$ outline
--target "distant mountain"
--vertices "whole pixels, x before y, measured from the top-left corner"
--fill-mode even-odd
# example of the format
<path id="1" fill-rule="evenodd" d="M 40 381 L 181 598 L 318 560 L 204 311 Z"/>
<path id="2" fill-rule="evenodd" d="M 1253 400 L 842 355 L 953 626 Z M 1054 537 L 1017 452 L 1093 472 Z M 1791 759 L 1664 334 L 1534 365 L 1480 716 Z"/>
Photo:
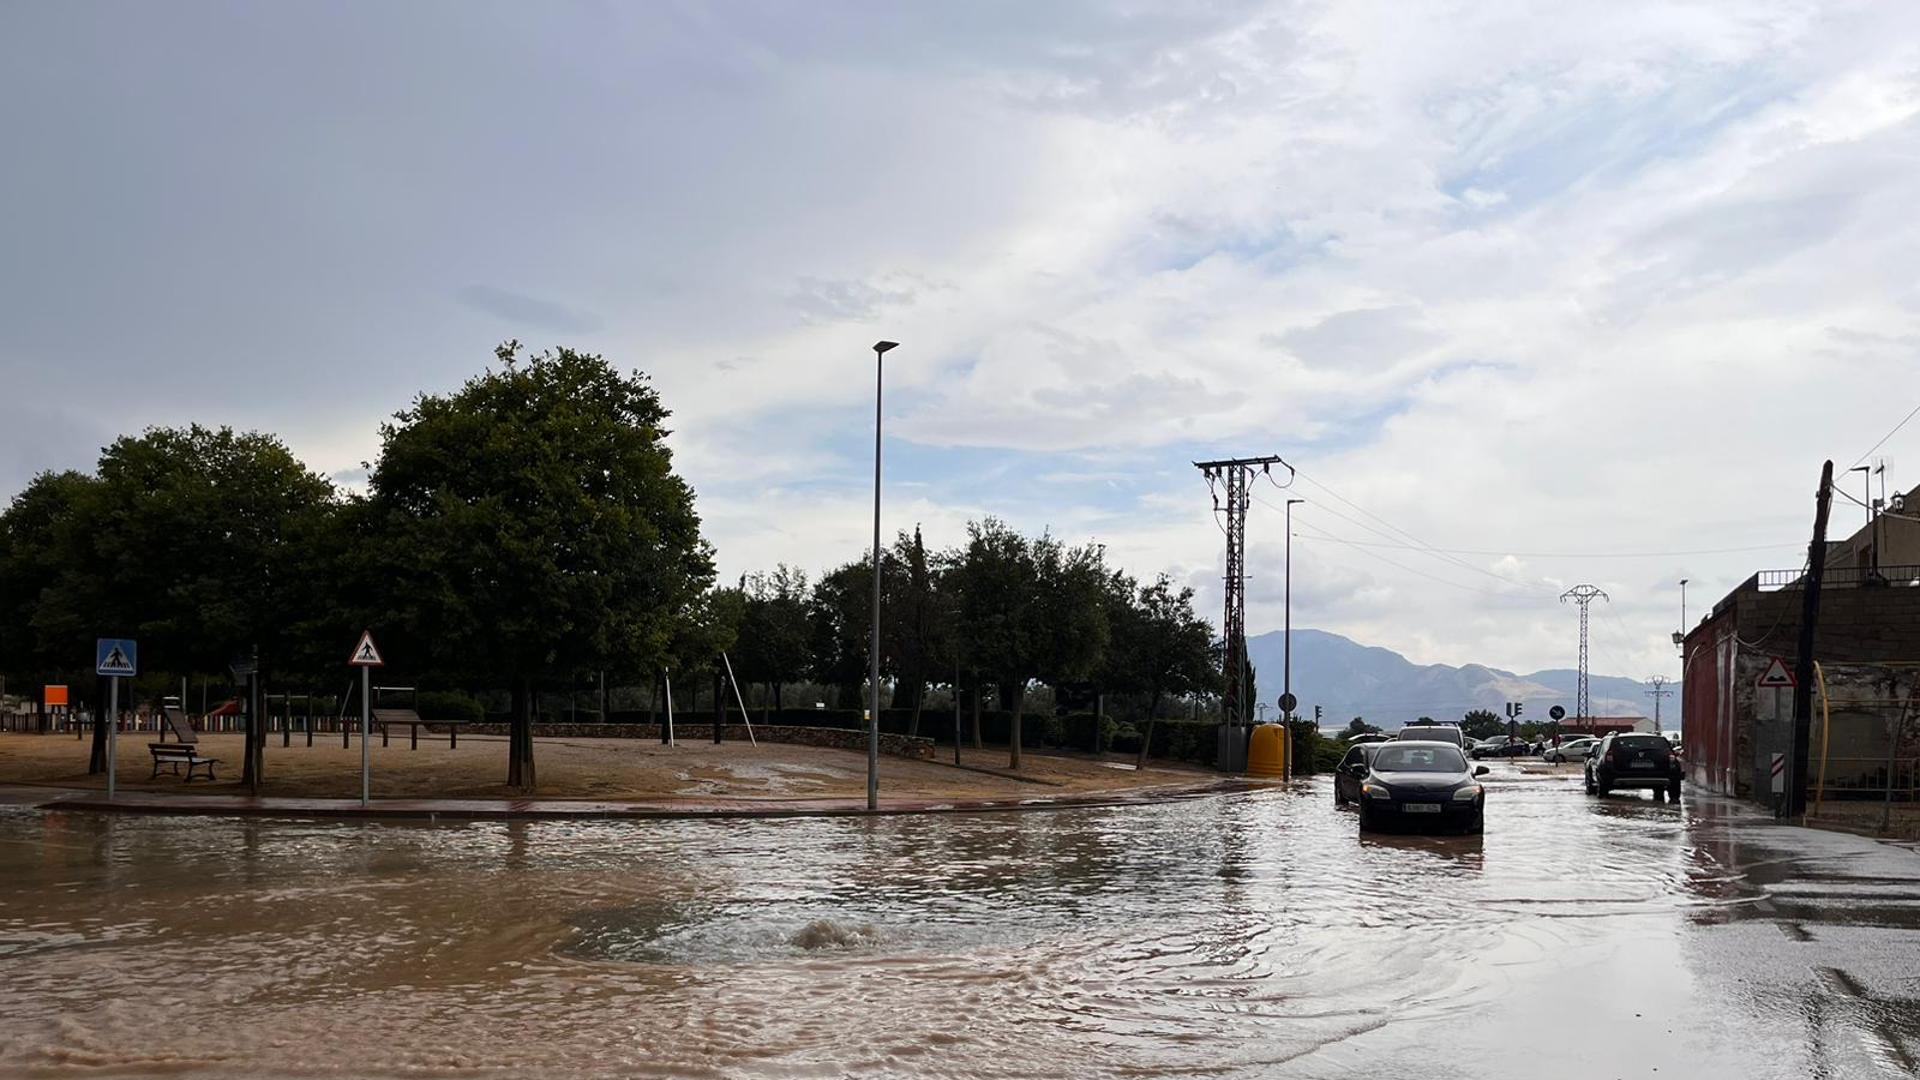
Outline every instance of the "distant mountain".
<path id="1" fill-rule="evenodd" d="M 1390 731 L 1419 716 L 1457 720 L 1467 711 L 1481 707 L 1503 715 L 1508 701 L 1524 702 L 1523 719 L 1546 721 L 1548 709 L 1557 703 L 1573 713 L 1578 673 L 1570 669 L 1549 669 L 1523 675 L 1482 665 L 1417 665 L 1390 649 L 1360 644 L 1340 635 L 1309 628 L 1293 631 L 1292 686 L 1302 715 L 1311 717 L 1314 705 L 1321 705 L 1323 726 L 1342 726 L 1357 715 Z M 1604 716 L 1639 716 L 1652 714 L 1652 702 L 1639 679 L 1589 674 L 1593 713 Z M 1259 699 L 1271 704 L 1278 698 L 1282 685 L 1284 634 L 1276 631 L 1248 638 L 1248 652 L 1257 673 Z M 1669 730 L 1680 729 L 1678 693 L 1663 702 L 1663 725 Z"/>

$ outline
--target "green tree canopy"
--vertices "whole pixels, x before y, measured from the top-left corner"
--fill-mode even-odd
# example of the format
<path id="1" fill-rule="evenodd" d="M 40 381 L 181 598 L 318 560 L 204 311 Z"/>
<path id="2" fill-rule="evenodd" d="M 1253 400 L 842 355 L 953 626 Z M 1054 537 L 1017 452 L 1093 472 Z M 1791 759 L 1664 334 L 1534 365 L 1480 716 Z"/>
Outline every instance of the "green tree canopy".
<path id="1" fill-rule="evenodd" d="M 627 671 L 664 665 L 693 633 L 685 622 L 713 581 L 713 566 L 687 484 L 673 472 L 663 424 L 669 414 L 644 375 L 623 375 L 599 356 L 563 349 L 522 357 L 515 341 L 496 350 L 499 366 L 447 396 L 423 395 L 382 429 L 382 451 L 370 477 L 370 536 L 386 586 L 388 611 L 441 667 L 511 682 L 516 702 L 507 783 L 526 790 L 534 787 L 530 701 L 534 680 L 545 673 L 601 667 Z"/>
<path id="2" fill-rule="evenodd" d="M 1478 739 L 1488 738 L 1507 733 L 1507 723 L 1497 714 L 1487 709 L 1474 709 L 1463 714 L 1462 731 L 1466 737 Z"/>

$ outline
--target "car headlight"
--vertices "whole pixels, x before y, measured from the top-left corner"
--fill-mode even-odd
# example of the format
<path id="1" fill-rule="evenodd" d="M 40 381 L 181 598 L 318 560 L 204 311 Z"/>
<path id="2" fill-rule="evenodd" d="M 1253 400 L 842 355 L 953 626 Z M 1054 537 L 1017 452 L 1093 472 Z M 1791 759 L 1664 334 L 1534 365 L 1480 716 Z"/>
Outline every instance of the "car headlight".
<path id="1" fill-rule="evenodd" d="M 1482 785 L 1476 784 L 1468 784 L 1455 790 L 1452 796 L 1453 801 L 1459 802 L 1475 800 L 1481 796 L 1484 790 Z"/>
<path id="2" fill-rule="evenodd" d="M 1365 796 L 1376 799 L 1391 799 L 1391 790 L 1383 784 L 1369 782 L 1362 785 L 1362 791 Z"/>

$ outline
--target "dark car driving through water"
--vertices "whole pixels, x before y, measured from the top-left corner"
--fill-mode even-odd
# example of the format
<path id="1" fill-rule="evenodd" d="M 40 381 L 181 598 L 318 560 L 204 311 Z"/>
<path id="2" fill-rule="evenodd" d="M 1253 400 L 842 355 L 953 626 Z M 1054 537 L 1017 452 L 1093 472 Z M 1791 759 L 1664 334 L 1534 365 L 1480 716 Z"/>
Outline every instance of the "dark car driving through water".
<path id="1" fill-rule="evenodd" d="M 1683 779 L 1683 771 L 1680 759 L 1667 739 L 1657 734 L 1620 733 L 1609 735 L 1595 747 L 1585 764 L 1587 794 L 1604 796 L 1621 789 L 1644 788 L 1654 791 L 1656 799 L 1680 799 Z"/>
<path id="2" fill-rule="evenodd" d="M 1472 767 L 1459 748 L 1446 743 L 1403 741 L 1381 745 L 1360 785 L 1359 826 L 1363 832 L 1405 827 L 1441 827 L 1477 834 L 1483 831 L 1485 790 L 1476 778 L 1489 772 L 1487 766 Z"/>

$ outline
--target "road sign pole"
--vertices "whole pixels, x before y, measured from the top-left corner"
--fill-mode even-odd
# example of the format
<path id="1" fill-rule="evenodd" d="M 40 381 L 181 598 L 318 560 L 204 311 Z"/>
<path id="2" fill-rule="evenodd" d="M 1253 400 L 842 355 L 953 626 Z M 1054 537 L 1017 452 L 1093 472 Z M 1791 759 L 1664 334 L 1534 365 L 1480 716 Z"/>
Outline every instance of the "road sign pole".
<path id="1" fill-rule="evenodd" d="M 107 753 L 107 796 L 110 801 L 116 796 L 116 760 L 118 717 L 118 676 L 109 676 L 109 703 Z"/>
<path id="2" fill-rule="evenodd" d="M 370 727 L 370 667 L 362 666 L 362 723 L 361 727 L 362 767 L 362 784 L 361 805 L 363 809 L 368 807 L 370 791 L 370 748 L 368 738 Z"/>

